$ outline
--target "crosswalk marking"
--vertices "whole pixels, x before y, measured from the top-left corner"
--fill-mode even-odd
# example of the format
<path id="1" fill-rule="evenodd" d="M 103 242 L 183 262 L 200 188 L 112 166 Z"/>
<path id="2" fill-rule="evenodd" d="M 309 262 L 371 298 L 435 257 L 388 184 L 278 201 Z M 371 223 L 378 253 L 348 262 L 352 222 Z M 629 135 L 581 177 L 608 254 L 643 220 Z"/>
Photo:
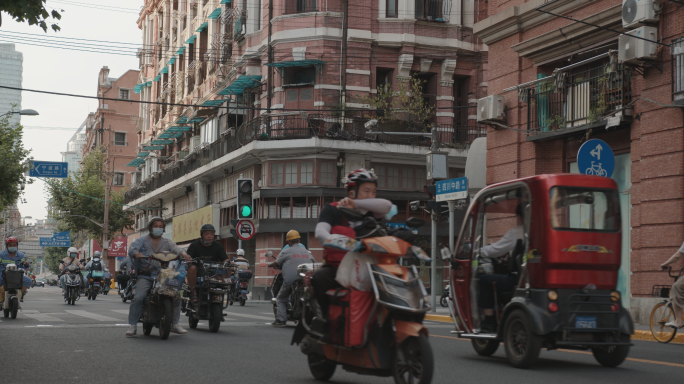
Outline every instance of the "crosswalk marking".
<path id="1" fill-rule="evenodd" d="M 126 316 L 129 312 L 129 309 L 122 309 L 120 310 L 111 310 L 114 312 L 120 313 L 122 314 L 126 314 Z"/>
<path id="2" fill-rule="evenodd" d="M 24 313 L 25 316 L 33 319 L 36 320 L 44 322 L 63 322 L 65 321 L 56 317 L 50 316 L 46 314 L 34 313 Z M 28 311 L 23 311 L 26 312 Z"/>
<path id="3" fill-rule="evenodd" d="M 110 317 L 96 314 L 81 310 L 67 310 L 66 312 L 79 316 L 80 316 L 100 321 L 122 321 L 119 319 Z"/>
<path id="4" fill-rule="evenodd" d="M 251 318 L 261 320 L 273 320 L 274 318 L 273 316 L 269 317 L 254 315 L 244 314 L 240 314 L 233 312 L 225 312 L 230 316 L 234 316 Z"/>

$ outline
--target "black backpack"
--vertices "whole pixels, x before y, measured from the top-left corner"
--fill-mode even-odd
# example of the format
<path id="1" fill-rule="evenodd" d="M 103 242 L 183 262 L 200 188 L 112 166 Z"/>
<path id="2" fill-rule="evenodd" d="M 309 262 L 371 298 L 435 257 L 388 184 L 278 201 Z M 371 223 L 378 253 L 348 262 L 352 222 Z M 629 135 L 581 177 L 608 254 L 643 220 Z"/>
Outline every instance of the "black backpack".
<path id="1" fill-rule="evenodd" d="M 102 265 L 103 264 L 99 261 L 93 261 L 93 262 L 91 266 L 91 270 L 95 271 L 99 271 L 103 270 Z"/>

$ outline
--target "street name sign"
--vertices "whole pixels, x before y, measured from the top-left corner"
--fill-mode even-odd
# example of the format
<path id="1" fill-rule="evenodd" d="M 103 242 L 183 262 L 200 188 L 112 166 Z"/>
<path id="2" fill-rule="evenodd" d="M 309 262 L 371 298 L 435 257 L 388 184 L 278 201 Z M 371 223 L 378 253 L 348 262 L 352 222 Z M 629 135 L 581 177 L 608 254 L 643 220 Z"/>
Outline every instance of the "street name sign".
<path id="1" fill-rule="evenodd" d="M 41 161 L 31 160 L 29 166 L 29 177 L 39 177 L 62 178 L 66 178 L 68 175 L 68 162 L 59 162 Z"/>
<path id="2" fill-rule="evenodd" d="M 39 238 L 39 245 L 42 247 L 69 247 L 71 244 L 70 240 L 60 241 L 56 240 L 53 238 Z"/>
<path id="3" fill-rule="evenodd" d="M 436 182 L 436 190 L 435 188 L 437 202 L 455 200 L 466 199 L 468 195 L 467 186 L 467 177 L 462 177 L 446 180 Z"/>

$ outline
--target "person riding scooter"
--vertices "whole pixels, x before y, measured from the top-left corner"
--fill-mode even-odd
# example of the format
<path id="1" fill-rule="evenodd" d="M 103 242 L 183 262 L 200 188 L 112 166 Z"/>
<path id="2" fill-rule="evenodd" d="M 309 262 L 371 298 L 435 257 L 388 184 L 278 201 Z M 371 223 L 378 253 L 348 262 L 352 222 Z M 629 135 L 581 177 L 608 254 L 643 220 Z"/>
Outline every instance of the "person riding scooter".
<path id="1" fill-rule="evenodd" d="M 204 224 L 200 230 L 201 239 L 194 242 L 188 247 L 187 253 L 194 259 L 199 259 L 203 262 L 224 262 L 228 259 L 225 250 L 221 244 L 215 240 L 215 229 L 213 225 L 209 224 Z M 187 271 L 187 279 L 190 290 L 192 304 L 197 303 L 197 295 L 195 289 L 197 282 L 197 276 L 203 276 L 205 272 L 203 265 L 190 265 Z"/>
<path id="2" fill-rule="evenodd" d="M 89 282 L 92 277 L 92 271 L 103 271 L 103 265 L 101 261 L 101 251 L 95 251 L 93 255 L 93 259 L 88 262 L 85 266 L 85 270 L 87 271 L 86 281 L 85 285 L 86 291 L 89 287 Z"/>
<path id="3" fill-rule="evenodd" d="M 133 264 L 130 258 L 126 257 L 119 265 L 119 269 L 120 273 L 116 276 L 116 280 L 119 286 L 119 294 L 122 289 L 125 289 L 127 285 L 130 278 L 129 273 L 133 268 Z"/>
<path id="4" fill-rule="evenodd" d="M 5 241 L 5 245 L 6 249 L 0 252 L 0 302 L 4 301 L 5 292 L 3 284 L 2 273 L 5 269 L 5 264 L 14 263 L 19 269 L 25 269 L 29 267 L 29 262 L 24 260 L 27 256 L 22 252 L 18 251 L 18 239 L 14 237 L 8 237 Z M 23 303 L 23 298 L 27 292 L 28 289 L 31 285 L 31 279 L 25 274 L 22 282 L 23 286 L 21 291 L 22 295 L 20 299 Z"/>
<path id="5" fill-rule="evenodd" d="M 277 319 L 271 324 L 276 327 L 285 327 L 287 320 L 287 303 L 292 292 L 292 283 L 297 279 L 297 267 L 302 264 L 316 262 L 314 258 L 306 248 L 302 246 L 297 246 L 300 242 L 301 238 L 300 234 L 295 230 L 290 230 L 285 237 L 289 247 L 283 249 L 276 260 L 268 265 L 271 267 L 280 267 L 283 277 L 283 284 L 277 295 L 278 307 Z"/>
<path id="6" fill-rule="evenodd" d="M 68 267 L 73 265 L 79 268 L 81 268 L 80 262 L 78 258 L 78 249 L 74 247 L 70 247 L 67 251 L 67 257 L 63 259 L 59 266 L 60 273 L 59 276 L 60 286 L 62 290 L 62 294 L 64 294 L 66 284 L 65 279 L 66 279 L 65 274 L 68 270 Z M 83 281 L 81 284 L 83 285 Z"/>

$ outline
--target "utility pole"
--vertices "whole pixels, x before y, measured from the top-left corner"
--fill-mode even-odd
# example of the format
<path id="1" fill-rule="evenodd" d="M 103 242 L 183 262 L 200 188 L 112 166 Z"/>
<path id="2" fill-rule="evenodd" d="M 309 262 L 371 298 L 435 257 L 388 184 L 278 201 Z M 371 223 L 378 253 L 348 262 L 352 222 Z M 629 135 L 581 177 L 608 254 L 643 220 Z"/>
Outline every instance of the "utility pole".
<path id="1" fill-rule="evenodd" d="M 342 114 L 343 122 L 345 117 L 346 93 L 347 86 L 346 85 L 347 55 L 348 24 L 348 18 L 349 0 L 343 0 L 344 7 L 343 22 L 342 38 L 341 53 L 342 58 L 341 69 L 341 96 Z"/>
<path id="2" fill-rule="evenodd" d="M 105 199 L 104 212 L 103 232 L 102 255 L 106 267 L 108 264 L 108 231 L 109 209 L 110 183 L 110 174 L 109 170 L 110 162 L 111 130 L 111 124 L 108 130 L 108 137 L 106 151 L 106 161 L 105 184 L 105 194 L 104 201 Z M 101 118 L 101 126 L 104 131 L 104 115 Z"/>
<path id="3" fill-rule="evenodd" d="M 271 23 L 273 11 L 273 0 L 269 0 L 268 9 L 268 44 L 267 49 L 268 61 L 269 65 L 268 68 L 267 91 L 267 109 L 266 113 L 270 115 L 272 102 L 273 71 L 273 67 L 269 64 L 273 64 L 272 48 L 271 44 L 272 34 L 272 23 Z M 267 126 L 270 131 L 270 123 Z"/>
<path id="4" fill-rule="evenodd" d="M 438 287 L 437 270 L 437 224 L 438 216 L 442 213 L 438 212 L 432 212 L 431 215 L 431 281 L 430 285 L 431 291 L 431 312 L 436 313 L 437 311 L 437 301 L 436 296 Z M 433 153 L 437 152 L 439 148 L 438 138 L 438 133 L 436 128 L 432 126 L 431 137 L 432 135 L 431 152 Z M 434 185 L 434 179 L 432 181 Z"/>

